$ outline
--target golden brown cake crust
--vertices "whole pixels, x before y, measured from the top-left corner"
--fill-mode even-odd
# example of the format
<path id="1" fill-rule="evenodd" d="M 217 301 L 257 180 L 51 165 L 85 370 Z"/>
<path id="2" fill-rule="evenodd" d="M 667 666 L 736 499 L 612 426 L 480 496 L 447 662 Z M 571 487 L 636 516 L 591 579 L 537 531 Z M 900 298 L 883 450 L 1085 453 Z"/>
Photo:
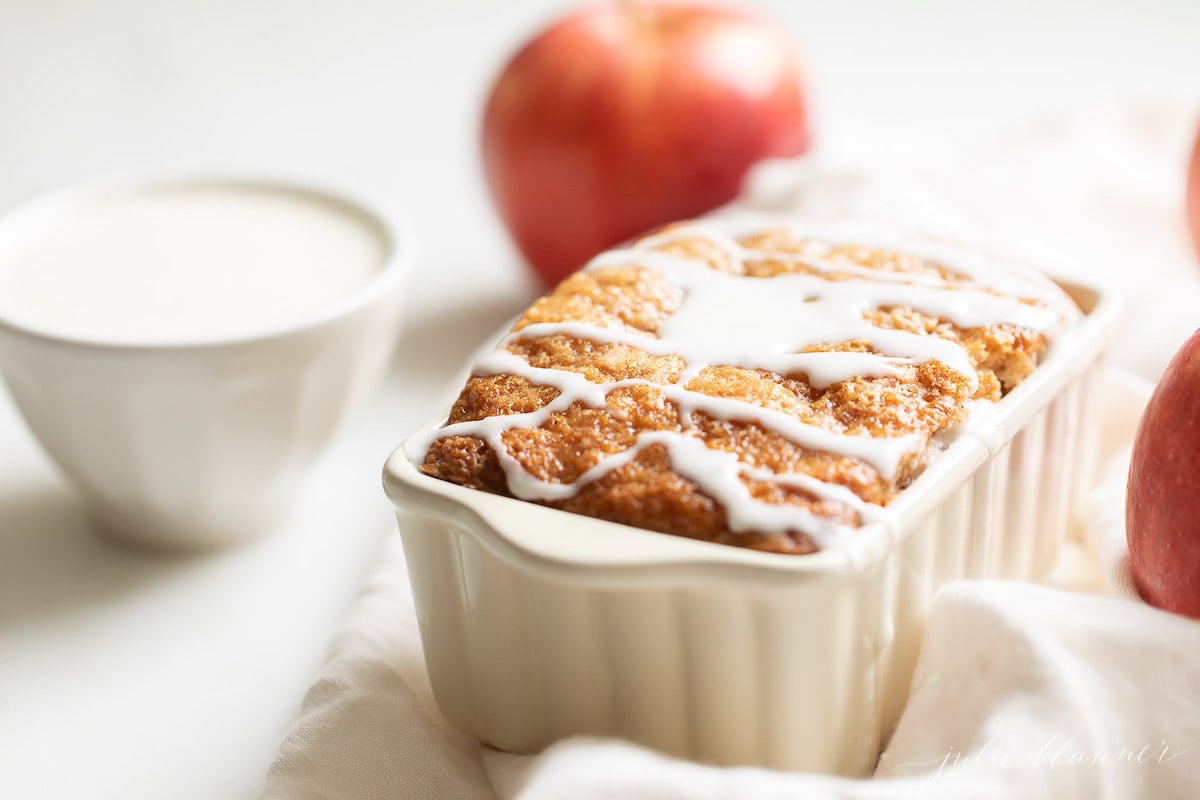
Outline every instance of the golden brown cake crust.
<path id="1" fill-rule="evenodd" d="M 573 484 L 605 458 L 632 449 L 644 433 L 686 430 L 710 449 L 728 452 L 756 473 L 741 479 L 751 496 L 762 503 L 785 505 L 854 527 L 862 515 L 848 504 L 762 475 L 801 473 L 844 488 L 871 504 L 884 506 L 924 468 L 925 452 L 904 456 L 895 475 L 886 477 L 863 459 L 805 447 L 753 420 L 720 419 L 703 410 L 684 411 L 661 389 L 682 380 L 688 363 L 677 354 L 654 354 L 625 342 L 598 342 L 558 330 L 547 335 L 513 339 L 506 349 L 533 367 L 574 373 L 597 385 L 628 381 L 607 390 L 602 407 L 576 402 L 553 412 L 539 424 L 505 429 L 500 436 L 507 453 L 531 475 L 550 484 Z M 933 436 L 963 420 L 969 399 L 996 400 L 1032 372 L 1047 345 L 1046 335 L 1007 323 L 966 329 L 905 306 L 869 308 L 864 317 L 875 327 L 946 339 L 963 346 L 977 374 L 977 383 L 938 360 L 899 365 L 891 375 L 853 378 L 818 388 L 805 373 L 784 374 L 726 364 L 708 365 L 686 380 L 685 390 L 709 397 L 734 399 L 777 412 L 824 431 L 878 437 Z M 801 530 L 732 532 L 723 506 L 675 468 L 666 447 L 651 443 L 623 464 L 581 485 L 570 496 L 540 501 L 557 508 L 677 535 L 781 553 L 807 553 L 817 548 L 812 538 Z M 699 261 L 697 268 L 755 277 L 794 273 L 814 274 L 831 281 L 862 280 L 863 268 L 909 278 L 935 277 L 954 287 L 968 280 L 943 265 L 879 248 L 829 245 L 796 237 L 786 230 L 770 230 L 738 241 L 750 256 L 739 260 L 703 236 L 672 238 L 656 250 Z M 635 264 L 597 267 L 574 275 L 532 305 L 513 328 L 517 332 L 541 323 L 578 323 L 653 336 L 684 300 L 680 290 L 662 274 Z M 447 424 L 534 412 L 556 401 L 561 391 L 517 374 L 471 376 L 453 407 Z M 510 495 L 506 474 L 490 445 L 478 436 L 447 435 L 433 441 L 420 468 L 428 475 L 490 492 Z M 851 340 L 821 343 L 804 350 L 874 352 L 867 342 Z M 815 270 L 802 261 L 769 256 L 773 253 L 814 253 L 824 268 Z"/>

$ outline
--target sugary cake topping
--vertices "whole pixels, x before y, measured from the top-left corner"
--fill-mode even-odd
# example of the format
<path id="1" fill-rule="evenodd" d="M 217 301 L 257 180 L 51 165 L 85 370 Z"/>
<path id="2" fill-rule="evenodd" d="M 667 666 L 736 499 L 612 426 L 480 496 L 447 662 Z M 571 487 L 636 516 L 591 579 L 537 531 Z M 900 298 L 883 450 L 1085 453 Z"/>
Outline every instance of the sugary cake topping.
<path id="1" fill-rule="evenodd" d="M 988 261 L 906 243 L 898 247 L 851 232 L 729 219 L 679 224 L 602 255 L 531 307 L 494 351 L 480 361 L 445 426 L 409 443 L 408 456 L 437 477 L 571 510 L 674 533 L 784 552 L 805 552 L 827 546 L 857 526 L 880 517 L 887 502 L 921 470 L 938 446 L 936 436 L 963 421 L 970 400 L 995 400 L 1029 373 L 1057 330 L 1080 313 L 1054 284 L 1028 272 L 1000 272 Z"/>

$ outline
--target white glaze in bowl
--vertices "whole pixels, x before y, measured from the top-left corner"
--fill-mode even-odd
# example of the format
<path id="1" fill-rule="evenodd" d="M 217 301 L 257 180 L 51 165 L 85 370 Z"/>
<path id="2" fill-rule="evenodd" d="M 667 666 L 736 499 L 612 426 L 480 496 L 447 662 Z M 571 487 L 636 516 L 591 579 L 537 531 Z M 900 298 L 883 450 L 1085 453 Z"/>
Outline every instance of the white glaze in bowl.
<path id="1" fill-rule="evenodd" d="M 380 266 L 362 286 L 285 320 L 236 332 L 142 342 L 55 332 L 53 327 L 0 315 L 0 370 L 16 403 L 37 439 L 82 493 L 100 528 L 126 541 L 166 548 L 206 547 L 251 536 L 273 526 L 289 511 L 308 468 L 324 449 L 347 413 L 372 389 L 384 371 L 399 330 L 403 282 L 412 253 L 411 237 L 365 205 L 338 193 L 284 181 L 215 177 L 118 182 L 72 189 L 38 200 L 0 221 L 0 250 L 36 229 L 46 231 L 81 207 L 145 187 L 212 185 L 301 193 L 352 209 L 378 231 L 383 246 Z"/>

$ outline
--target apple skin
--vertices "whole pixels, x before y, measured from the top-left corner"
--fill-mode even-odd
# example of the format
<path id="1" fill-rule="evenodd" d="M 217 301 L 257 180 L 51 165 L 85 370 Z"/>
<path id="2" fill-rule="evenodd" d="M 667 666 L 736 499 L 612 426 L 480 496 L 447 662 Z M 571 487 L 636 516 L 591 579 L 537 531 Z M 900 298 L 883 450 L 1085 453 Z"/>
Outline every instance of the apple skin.
<path id="1" fill-rule="evenodd" d="M 1190 161 L 1187 184 L 1186 203 L 1186 212 L 1193 245 L 1198 259 L 1200 259 L 1200 130 L 1198 130 Z"/>
<path id="2" fill-rule="evenodd" d="M 504 68 L 488 97 L 482 125 L 482 155 L 488 186 L 502 218 L 520 250 L 546 285 L 553 285 L 601 251 L 662 224 L 706 212 L 735 198 L 747 169 L 764 158 L 799 155 L 809 147 L 807 101 L 796 45 L 779 26 L 746 10 L 645 1 L 607 3 L 569 14 L 534 37 Z"/>
<path id="3" fill-rule="evenodd" d="M 1127 489 L 1126 528 L 1132 577 L 1142 598 L 1155 607 L 1200 619 L 1200 330 L 1191 336 L 1168 365 L 1145 410 L 1134 441 Z"/>

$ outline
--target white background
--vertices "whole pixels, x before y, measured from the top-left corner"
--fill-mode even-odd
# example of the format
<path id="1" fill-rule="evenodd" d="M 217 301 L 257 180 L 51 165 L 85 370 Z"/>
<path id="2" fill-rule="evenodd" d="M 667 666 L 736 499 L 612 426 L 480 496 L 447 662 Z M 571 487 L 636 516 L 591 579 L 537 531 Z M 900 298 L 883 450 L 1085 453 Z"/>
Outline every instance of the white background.
<path id="1" fill-rule="evenodd" d="M 408 321 L 390 382 L 372 407 L 352 424 L 321 468 L 293 526 L 242 548 L 204 557 L 166 558 L 120 551 L 91 537 L 78 505 L 0 395 L 0 797 L 227 798 L 252 797 L 392 521 L 377 481 L 387 451 L 445 400 L 458 367 L 489 330 L 528 301 L 535 290 L 488 206 L 477 159 L 477 127 L 483 96 L 499 65 L 525 34 L 569 4 L 558 1 L 483 2 L 168 0 L 0 0 L 0 212 L 44 190 L 105 174 L 166 169 L 237 169 L 318 179 L 374 194 L 406 214 L 421 240 Z M 1200 4 L 1191 0 L 1126 2 L 777 2 L 762 4 L 792 27 L 810 66 L 817 145 L 825 151 L 928 165 L 950 150 L 975 152 L 996 133 L 1078 107 L 1094 109 L 1132 101 L 1200 104 Z M 1129 365 L 1153 376 L 1174 348 L 1164 346 L 1160 357 Z M 1195 324 L 1184 319 L 1163 335 L 1175 345 Z M 1166 142 L 1182 171 L 1186 142 L 1178 136 Z"/>

